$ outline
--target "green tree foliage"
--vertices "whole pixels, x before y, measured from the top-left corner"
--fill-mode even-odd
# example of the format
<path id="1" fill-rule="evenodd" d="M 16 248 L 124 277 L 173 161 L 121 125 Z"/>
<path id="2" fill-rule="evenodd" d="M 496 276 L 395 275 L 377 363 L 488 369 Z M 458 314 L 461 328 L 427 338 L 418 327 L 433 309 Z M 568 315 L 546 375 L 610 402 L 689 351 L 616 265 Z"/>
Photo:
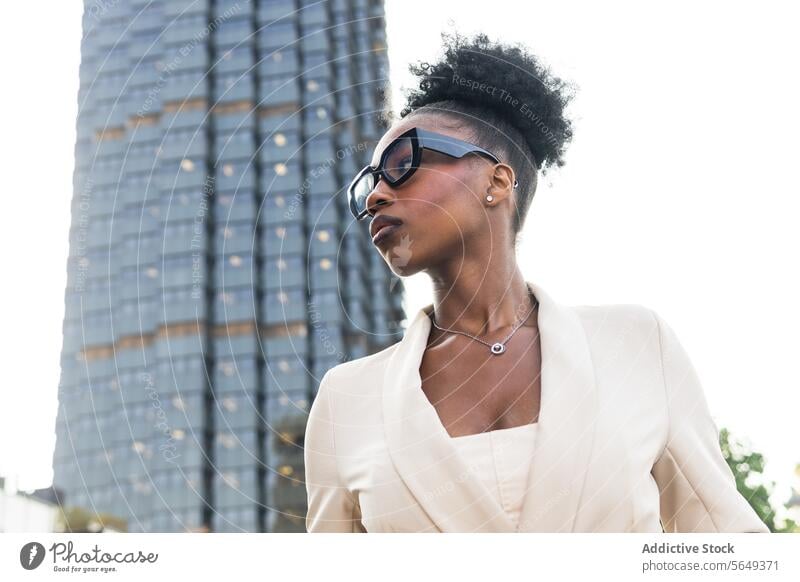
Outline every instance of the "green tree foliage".
<path id="1" fill-rule="evenodd" d="M 795 521 L 788 519 L 780 526 L 775 524 L 776 510 L 771 504 L 769 498 L 774 490 L 775 482 L 764 479 L 763 472 L 765 463 L 763 455 L 754 451 L 732 436 L 727 429 L 720 429 L 720 445 L 724 456 L 735 477 L 737 489 L 748 501 L 759 517 L 769 528 L 771 532 L 781 533 L 800 532 L 800 528 Z"/>
<path id="2" fill-rule="evenodd" d="M 125 520 L 108 514 L 102 513 L 96 514 L 79 507 L 62 508 L 57 519 L 56 528 L 57 532 L 76 533 L 98 533 L 109 530 L 124 532 L 128 529 Z"/>

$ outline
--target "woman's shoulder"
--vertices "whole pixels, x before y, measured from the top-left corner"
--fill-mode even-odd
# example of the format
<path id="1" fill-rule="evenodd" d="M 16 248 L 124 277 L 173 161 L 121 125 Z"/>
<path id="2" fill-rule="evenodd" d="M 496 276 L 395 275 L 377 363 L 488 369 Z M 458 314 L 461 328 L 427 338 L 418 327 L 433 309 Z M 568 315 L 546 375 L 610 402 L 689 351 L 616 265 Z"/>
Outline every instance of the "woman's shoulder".
<path id="1" fill-rule="evenodd" d="M 636 322 L 647 325 L 656 325 L 656 314 L 653 309 L 642 304 L 626 303 L 619 303 L 617 304 L 584 304 L 571 306 L 571 308 L 582 321 L 593 321 L 597 320 L 606 321 L 610 320 L 628 322 Z"/>
<path id="2" fill-rule="evenodd" d="M 570 307 L 580 321 L 588 335 L 596 338 L 609 334 L 617 336 L 622 332 L 638 336 L 642 339 L 652 337 L 654 331 L 658 329 L 658 313 L 647 305 L 627 303 L 613 304 L 577 305 Z"/>
<path id="3" fill-rule="evenodd" d="M 400 343 L 399 341 L 372 354 L 341 362 L 328 369 L 323 376 L 320 384 L 328 384 L 336 391 L 346 391 L 356 389 L 362 386 L 372 386 L 375 382 L 364 382 L 365 379 L 374 378 L 376 373 L 380 370 L 384 370 L 393 352 Z"/>

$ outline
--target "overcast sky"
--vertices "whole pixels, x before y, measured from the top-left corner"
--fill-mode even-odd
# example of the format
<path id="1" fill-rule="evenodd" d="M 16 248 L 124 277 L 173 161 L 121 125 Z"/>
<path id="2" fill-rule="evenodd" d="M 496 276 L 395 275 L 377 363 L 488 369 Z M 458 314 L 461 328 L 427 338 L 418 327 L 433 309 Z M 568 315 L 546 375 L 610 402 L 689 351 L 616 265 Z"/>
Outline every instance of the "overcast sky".
<path id="1" fill-rule="evenodd" d="M 800 241 L 797 167 L 800 90 L 797 75 L 797 15 L 777 3 L 673 2 L 491 2 L 387 0 L 388 44 L 397 106 L 410 61 L 438 56 L 441 30 L 484 31 L 493 38 L 523 42 L 559 75 L 580 87 L 570 112 L 575 120 L 575 135 L 564 165 L 541 182 L 529 215 L 518 259 L 524 274 L 564 304 L 640 303 L 658 311 L 676 331 L 697 369 L 717 423 L 750 440 L 767 458 L 767 473 L 785 497 L 799 461 L 800 384 L 796 366 L 800 345 L 800 282 L 796 265 Z M 81 2 L 47 2 L 14 2 L 5 7 L 7 27 L 0 37 L 5 83 L 2 94 L 3 160 L 6 194 L 0 219 L 5 282 L 1 304 L 6 398 L 0 410 L 0 475 L 17 476 L 22 489 L 50 485 L 59 371 L 78 84 Z M 429 281 L 422 275 L 406 279 L 408 313 L 431 301 Z"/>

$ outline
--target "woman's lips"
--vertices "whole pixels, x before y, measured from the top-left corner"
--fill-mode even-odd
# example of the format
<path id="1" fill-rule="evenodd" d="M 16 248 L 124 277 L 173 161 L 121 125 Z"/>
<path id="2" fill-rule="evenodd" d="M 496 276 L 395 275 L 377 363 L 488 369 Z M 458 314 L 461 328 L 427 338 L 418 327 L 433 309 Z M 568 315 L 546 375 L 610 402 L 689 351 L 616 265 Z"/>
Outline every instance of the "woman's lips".
<path id="1" fill-rule="evenodd" d="M 373 244 L 378 244 L 385 239 L 390 236 L 394 231 L 398 229 L 401 225 L 388 225 L 379 229 L 375 235 L 372 240 Z"/>

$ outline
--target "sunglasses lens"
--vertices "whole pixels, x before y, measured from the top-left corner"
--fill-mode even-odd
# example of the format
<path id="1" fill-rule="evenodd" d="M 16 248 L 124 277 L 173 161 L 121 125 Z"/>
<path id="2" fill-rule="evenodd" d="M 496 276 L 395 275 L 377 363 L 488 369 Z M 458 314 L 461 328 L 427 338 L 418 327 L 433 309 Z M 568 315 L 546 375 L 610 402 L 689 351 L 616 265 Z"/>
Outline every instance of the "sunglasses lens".
<path id="1" fill-rule="evenodd" d="M 392 184 L 396 182 L 413 171 L 414 145 L 411 137 L 406 137 L 393 142 L 385 152 L 383 170 L 388 182 Z M 357 217 L 366 210 L 367 198 L 376 186 L 376 176 L 371 172 L 363 171 L 361 177 L 354 181 L 350 187 L 350 202 L 352 214 Z"/>
<path id="2" fill-rule="evenodd" d="M 395 181 L 400 179 L 412 169 L 413 155 L 413 143 L 411 137 L 406 137 L 395 142 L 387 153 L 384 164 L 384 169 L 386 174 L 391 180 Z"/>
<path id="3" fill-rule="evenodd" d="M 373 189 L 375 185 L 375 179 L 373 173 L 364 173 L 351 187 L 351 203 L 355 213 L 359 214 L 365 210 L 367 197 Z"/>

